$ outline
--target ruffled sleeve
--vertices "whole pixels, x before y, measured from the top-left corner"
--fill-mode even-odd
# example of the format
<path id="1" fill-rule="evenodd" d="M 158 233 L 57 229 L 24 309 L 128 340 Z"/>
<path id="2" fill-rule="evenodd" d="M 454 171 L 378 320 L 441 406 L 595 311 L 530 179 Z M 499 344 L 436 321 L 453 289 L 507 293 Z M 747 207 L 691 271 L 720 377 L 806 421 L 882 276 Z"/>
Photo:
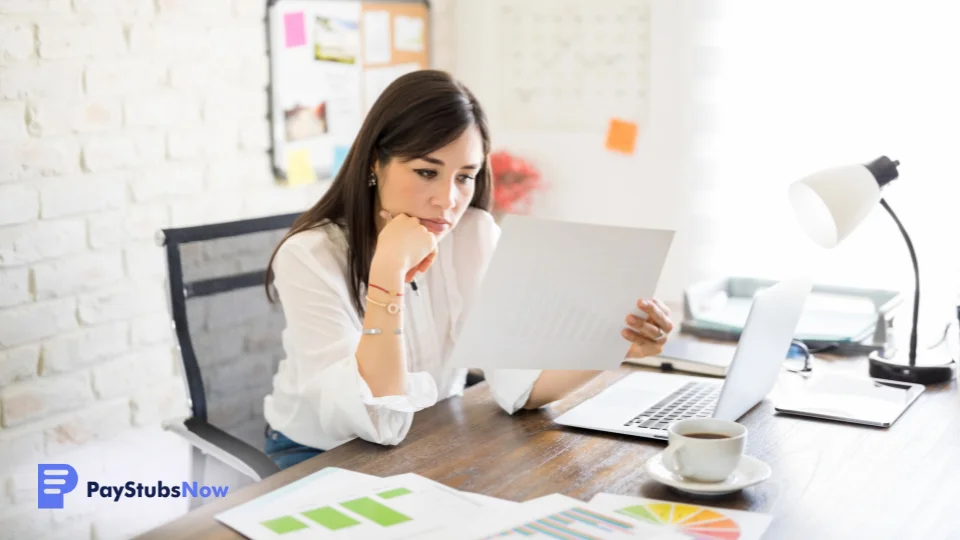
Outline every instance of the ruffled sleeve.
<path id="1" fill-rule="evenodd" d="M 289 401 L 297 405 L 286 409 L 275 403 L 271 426 L 299 442 L 325 449 L 357 437 L 379 444 L 394 445 L 402 441 L 411 427 L 414 412 L 436 404 L 438 392 L 434 378 L 427 372 L 409 373 L 404 395 L 375 397 L 359 372 L 355 353 L 361 337 L 361 324 L 352 307 L 341 270 L 332 258 L 289 241 L 280 249 L 274 262 L 275 283 L 287 323 L 283 338 L 288 357 L 284 369 L 293 370 L 293 376 L 275 380 L 293 381 L 290 388 L 280 388 L 282 394 L 297 398 Z"/>

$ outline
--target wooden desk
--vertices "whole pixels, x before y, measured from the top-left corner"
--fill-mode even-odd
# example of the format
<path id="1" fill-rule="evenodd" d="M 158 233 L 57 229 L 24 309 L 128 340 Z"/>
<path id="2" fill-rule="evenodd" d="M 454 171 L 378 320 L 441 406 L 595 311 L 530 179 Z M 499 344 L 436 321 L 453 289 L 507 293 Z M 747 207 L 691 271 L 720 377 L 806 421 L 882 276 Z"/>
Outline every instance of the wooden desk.
<path id="1" fill-rule="evenodd" d="M 448 400 L 417 414 L 410 433 L 400 446 L 388 448 L 356 440 L 212 503 L 141 537 L 151 539 L 232 539 L 243 538 L 214 520 L 213 515 L 330 465 L 380 476 L 414 472 L 458 489 L 519 501 L 558 492 L 587 501 L 599 491 L 770 513 L 775 517 L 765 539 L 960 538 L 960 454 L 960 399 L 956 382 L 929 388 L 892 428 L 882 429 L 777 415 L 767 399 L 740 419 L 749 429 L 747 453 L 766 461 L 775 472 L 769 481 L 721 499 L 695 499 L 654 482 L 642 469 L 645 461 L 663 449 L 664 443 L 558 426 L 551 420 L 630 371 L 626 369 L 604 374 L 566 399 L 544 410 L 507 416 L 495 403 L 484 383 L 468 389 L 463 397 Z M 865 359 L 816 360 L 814 370 L 833 369 L 867 374 Z"/>

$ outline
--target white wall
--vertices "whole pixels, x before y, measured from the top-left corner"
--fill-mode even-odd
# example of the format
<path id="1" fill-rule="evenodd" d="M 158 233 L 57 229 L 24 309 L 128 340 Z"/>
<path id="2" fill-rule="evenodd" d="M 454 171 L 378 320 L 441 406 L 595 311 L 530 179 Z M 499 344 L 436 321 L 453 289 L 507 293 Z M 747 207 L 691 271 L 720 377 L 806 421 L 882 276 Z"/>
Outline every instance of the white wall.
<path id="1" fill-rule="evenodd" d="M 76 458 L 76 453 L 95 447 L 99 456 L 124 456 L 103 446 L 125 433 L 153 426 L 184 411 L 184 393 L 177 371 L 166 301 L 164 258 L 152 240 L 157 229 L 301 210 L 313 203 L 327 186 L 326 182 L 294 190 L 276 185 L 270 171 L 264 0 L 0 0 L 0 538 L 30 538 L 49 533 L 72 539 L 124 537 L 130 526 L 94 513 L 74 512 L 55 519 L 36 510 L 36 462 Z M 450 2 L 433 2 L 438 43 L 437 66 L 449 68 Z"/>
<path id="2" fill-rule="evenodd" d="M 900 178 L 885 189 L 885 197 L 903 222 L 916 247 L 921 275 L 921 343 L 934 344 L 943 334 L 944 324 L 956 316 L 950 312 L 960 298 L 960 250 L 956 249 L 956 207 L 960 194 L 955 155 L 960 143 L 960 80 L 952 69 L 960 37 L 952 26 L 960 11 L 955 3 L 924 0 L 908 3 L 898 0 L 812 0 L 801 3 L 780 3 L 757 0 L 714 1 L 712 15 L 697 34 L 698 46 L 710 61 L 692 86 L 694 107 L 702 121 L 696 140 L 691 197 L 694 229 L 702 236 L 692 256 L 711 272 L 778 274 L 795 270 L 808 271 L 817 281 L 902 290 L 906 300 L 899 330 L 909 331 L 914 276 L 906 247 L 893 221 L 878 204 L 866 221 L 841 246 L 828 252 L 814 247 L 798 228 L 786 199 L 787 184 L 805 175 L 832 166 L 866 162 L 884 154 L 901 161 Z"/>
<path id="3" fill-rule="evenodd" d="M 607 151 L 604 147 L 605 132 L 573 133 L 516 131 L 499 127 L 506 123 L 502 104 L 498 102 L 499 73 L 494 43 L 487 36 L 494 35 L 499 15 L 495 2 L 461 2 L 458 9 L 459 27 L 456 73 L 476 93 L 490 116 L 495 148 L 502 148 L 529 160 L 539 169 L 551 188 L 536 198 L 532 214 L 541 217 L 603 224 L 641 226 L 674 229 L 678 232 L 666 264 L 657 295 L 668 300 L 679 300 L 689 272 L 688 254 L 691 237 L 687 229 L 688 153 L 691 148 L 688 108 L 690 89 L 688 81 L 696 65 L 690 32 L 694 27 L 698 3 L 672 0 L 650 0 L 651 32 L 649 120 L 640 129 L 636 153 L 628 156 Z"/>

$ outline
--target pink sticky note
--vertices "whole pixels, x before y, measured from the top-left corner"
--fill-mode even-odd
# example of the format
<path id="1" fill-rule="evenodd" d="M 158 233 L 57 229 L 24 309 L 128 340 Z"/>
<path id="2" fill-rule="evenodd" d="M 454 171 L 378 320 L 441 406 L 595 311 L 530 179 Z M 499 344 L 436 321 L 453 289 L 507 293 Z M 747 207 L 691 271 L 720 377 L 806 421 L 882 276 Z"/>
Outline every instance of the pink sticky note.
<path id="1" fill-rule="evenodd" d="M 306 39 L 304 17 L 303 11 L 295 13 L 288 13 L 284 15 L 285 33 L 285 37 L 286 47 L 297 47 L 306 44 Z"/>

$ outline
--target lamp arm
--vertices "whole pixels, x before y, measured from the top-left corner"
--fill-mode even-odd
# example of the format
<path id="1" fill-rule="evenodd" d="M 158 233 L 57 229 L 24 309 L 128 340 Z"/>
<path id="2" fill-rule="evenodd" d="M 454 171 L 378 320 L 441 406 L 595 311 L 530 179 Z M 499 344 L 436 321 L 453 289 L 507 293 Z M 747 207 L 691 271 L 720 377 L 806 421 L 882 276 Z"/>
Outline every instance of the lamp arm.
<path id="1" fill-rule="evenodd" d="M 907 232 L 894 212 L 885 200 L 881 198 L 880 203 L 893 219 L 897 225 L 907 245 L 911 258 L 913 266 L 915 278 L 915 286 L 913 310 L 913 318 L 910 338 L 909 361 L 910 365 L 914 367 L 916 360 L 918 323 L 919 313 L 920 289 L 920 279 L 916 254 L 911 240 Z"/>

